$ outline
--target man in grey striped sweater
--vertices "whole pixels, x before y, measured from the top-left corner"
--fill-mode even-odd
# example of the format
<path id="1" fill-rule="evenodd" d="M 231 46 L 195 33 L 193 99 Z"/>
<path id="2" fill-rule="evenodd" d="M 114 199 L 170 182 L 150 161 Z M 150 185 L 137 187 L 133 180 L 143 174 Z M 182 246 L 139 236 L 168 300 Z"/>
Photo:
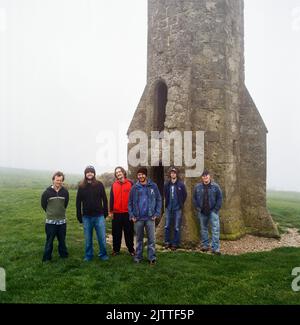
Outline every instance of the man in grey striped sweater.
<path id="1" fill-rule="evenodd" d="M 58 250 L 60 257 L 64 258 L 68 257 L 68 252 L 65 241 L 66 235 L 66 209 L 68 205 L 69 199 L 69 194 L 67 189 L 63 187 L 64 175 L 62 172 L 57 172 L 52 176 L 53 185 L 47 188 L 42 195 L 41 200 L 41 205 L 46 213 L 46 222 L 45 224 L 46 240 L 43 258 L 43 262 L 52 260 L 53 242 L 56 236 L 58 240 Z"/>

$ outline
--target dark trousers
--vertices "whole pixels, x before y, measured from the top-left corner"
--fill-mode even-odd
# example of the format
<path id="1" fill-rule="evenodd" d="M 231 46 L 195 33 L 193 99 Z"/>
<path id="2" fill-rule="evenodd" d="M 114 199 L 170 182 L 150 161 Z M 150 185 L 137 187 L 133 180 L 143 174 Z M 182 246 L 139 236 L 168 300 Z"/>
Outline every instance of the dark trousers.
<path id="1" fill-rule="evenodd" d="M 68 253 L 67 248 L 65 243 L 66 233 L 66 224 L 59 225 L 51 224 L 45 224 L 46 240 L 45 248 L 43 257 L 43 261 L 51 260 L 52 257 L 53 245 L 54 238 L 57 237 L 58 241 L 58 251 L 60 256 L 64 258 L 68 256 Z"/>
<path id="2" fill-rule="evenodd" d="M 113 252 L 119 252 L 121 247 L 122 235 L 122 231 L 124 231 L 125 241 L 127 248 L 130 253 L 134 252 L 134 227 L 133 222 L 129 220 L 129 214 L 127 213 L 115 213 L 113 217 L 112 224 L 113 247 Z"/>

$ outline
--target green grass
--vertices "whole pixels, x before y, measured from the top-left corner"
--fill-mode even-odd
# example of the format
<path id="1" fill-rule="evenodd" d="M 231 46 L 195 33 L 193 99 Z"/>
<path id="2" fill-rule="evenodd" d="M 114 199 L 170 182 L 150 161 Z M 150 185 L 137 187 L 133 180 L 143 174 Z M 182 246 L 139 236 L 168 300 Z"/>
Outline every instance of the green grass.
<path id="1" fill-rule="evenodd" d="M 281 232 L 285 232 L 287 228 L 296 228 L 300 231 L 300 193 L 294 192 L 283 192 L 269 191 L 267 197 L 267 204 L 272 216 L 274 221 L 278 223 L 280 228 Z"/>
<path id="2" fill-rule="evenodd" d="M 70 255 L 68 259 L 59 259 L 57 251 L 57 242 L 55 242 L 52 263 L 41 263 L 45 239 L 44 226 L 44 216 L 40 206 L 40 196 L 45 184 L 40 183 L 36 188 L 5 186 L 0 187 L 0 266 L 5 268 L 7 277 L 6 292 L 0 292 L 0 303 L 88 303 L 111 304 L 300 304 L 300 295 L 291 290 L 292 269 L 300 266 L 300 248 L 281 248 L 271 252 L 246 254 L 239 256 L 216 256 L 184 252 L 158 252 L 158 264 L 151 268 L 146 262 L 139 265 L 134 265 L 130 257 L 125 251 L 120 255 L 104 263 L 96 259 L 89 263 L 83 262 L 84 242 L 82 225 L 77 222 L 75 211 L 75 199 L 76 191 L 70 190 L 70 204 L 68 210 L 67 243 Z M 280 224 L 296 226 L 300 209 L 297 203 L 297 197 L 283 196 L 274 197 L 275 193 L 267 202 L 272 213 L 281 211 L 281 219 L 277 219 Z M 108 233 L 110 230 L 110 221 L 107 221 Z M 289 212 L 285 220 L 285 209 Z M 110 254 L 111 247 L 107 246 Z M 95 241 L 94 247 L 98 248 Z"/>

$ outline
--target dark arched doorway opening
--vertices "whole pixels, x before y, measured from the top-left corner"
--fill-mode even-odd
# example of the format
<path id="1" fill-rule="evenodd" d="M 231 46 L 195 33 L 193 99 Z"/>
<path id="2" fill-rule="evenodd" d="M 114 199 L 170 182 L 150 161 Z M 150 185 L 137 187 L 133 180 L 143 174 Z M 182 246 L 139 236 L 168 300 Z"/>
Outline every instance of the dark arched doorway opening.
<path id="1" fill-rule="evenodd" d="M 164 130 L 164 125 L 166 117 L 166 107 L 168 99 L 168 90 L 167 86 L 164 81 L 159 81 L 156 86 L 155 88 L 154 101 L 154 116 L 153 127 L 154 127 L 153 131 L 160 131 L 160 132 Z"/>
<path id="2" fill-rule="evenodd" d="M 166 107 L 168 99 L 168 88 L 165 82 L 159 81 L 156 85 L 154 92 L 154 110 L 153 131 L 157 131 L 162 132 L 165 128 L 164 123 L 165 125 L 166 113 Z M 163 191 L 165 178 L 164 171 L 164 167 L 160 160 L 159 166 L 151 166 L 151 173 L 152 179 L 157 185 L 161 195 L 162 199 L 162 213 L 164 213 L 164 204 Z"/>

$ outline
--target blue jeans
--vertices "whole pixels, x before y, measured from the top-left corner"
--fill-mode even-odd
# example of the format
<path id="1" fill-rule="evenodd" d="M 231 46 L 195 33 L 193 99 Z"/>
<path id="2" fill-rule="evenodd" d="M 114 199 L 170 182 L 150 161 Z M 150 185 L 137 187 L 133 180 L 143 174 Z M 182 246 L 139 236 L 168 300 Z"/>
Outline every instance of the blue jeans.
<path id="1" fill-rule="evenodd" d="M 182 211 L 181 209 L 173 211 L 171 211 L 168 209 L 166 209 L 166 214 L 165 233 L 165 243 L 174 246 L 178 247 L 180 243 L 180 234 L 181 234 L 180 230 L 182 219 Z M 171 226 L 173 223 L 174 237 L 173 241 L 170 240 L 170 236 Z"/>
<path id="2" fill-rule="evenodd" d="M 199 212 L 198 213 L 198 218 L 200 223 L 201 229 L 201 239 L 202 247 L 205 248 L 209 248 L 210 244 L 209 238 L 208 227 L 209 223 L 211 226 L 212 241 L 211 245 L 212 251 L 217 252 L 220 250 L 220 225 L 219 218 L 218 214 L 214 212 L 209 212 L 211 213 L 207 216 Z"/>
<path id="3" fill-rule="evenodd" d="M 107 260 L 108 258 L 107 252 L 106 249 L 106 229 L 105 220 L 104 216 L 83 216 L 83 221 L 85 241 L 85 260 L 90 261 L 93 257 L 93 228 L 95 228 L 96 233 L 100 251 L 98 255 L 101 260 Z"/>
<path id="4" fill-rule="evenodd" d="M 155 248 L 155 221 L 151 220 L 144 221 L 140 220 L 139 220 L 135 222 L 136 243 L 136 254 L 135 259 L 140 260 L 144 259 L 143 258 L 143 244 L 144 232 L 144 228 L 146 229 L 147 239 L 147 250 L 148 260 L 151 261 L 156 259 Z"/>
<path id="5" fill-rule="evenodd" d="M 68 252 L 65 241 L 66 235 L 66 224 L 59 225 L 51 224 L 47 224 L 46 222 L 45 227 L 46 237 L 46 241 L 43 259 L 43 261 L 52 260 L 53 242 L 56 236 L 58 240 L 58 248 L 59 254 L 62 258 L 67 257 L 68 257 Z"/>

